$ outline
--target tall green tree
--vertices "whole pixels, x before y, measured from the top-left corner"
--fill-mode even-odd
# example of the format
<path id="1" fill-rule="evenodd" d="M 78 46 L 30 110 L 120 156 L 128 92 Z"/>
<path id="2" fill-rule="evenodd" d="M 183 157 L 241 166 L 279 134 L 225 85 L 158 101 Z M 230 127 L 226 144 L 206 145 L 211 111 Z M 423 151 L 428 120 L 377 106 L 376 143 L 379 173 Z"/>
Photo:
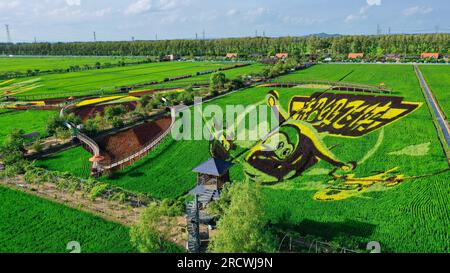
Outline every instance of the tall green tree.
<path id="1" fill-rule="evenodd" d="M 228 81 L 225 74 L 220 72 L 219 73 L 215 73 L 211 75 L 210 82 L 210 92 L 214 95 L 218 94 L 219 93 L 225 89 L 225 85 Z"/>
<path id="2" fill-rule="evenodd" d="M 251 182 L 244 182 L 236 183 L 227 190 L 224 200 L 216 211 L 223 211 L 223 215 L 218 223 L 217 233 L 212 238 L 209 247 L 209 252 L 228 253 L 234 253 L 238 252 L 245 253 L 263 253 L 276 251 L 278 239 L 273 235 L 268 227 L 268 222 L 266 219 L 264 210 L 262 206 L 262 199 L 260 190 L 256 184 Z M 229 201 L 229 205 L 225 204 Z"/>
<path id="3" fill-rule="evenodd" d="M 141 214 L 138 223 L 130 229 L 131 242 L 140 252 L 147 253 L 158 253 L 178 251 L 180 250 L 176 248 L 169 242 L 171 239 L 171 235 L 176 225 L 176 220 L 172 216 L 179 214 L 179 208 L 174 206 L 170 206 L 168 202 L 162 202 L 158 204 L 154 203 L 149 205 Z"/>

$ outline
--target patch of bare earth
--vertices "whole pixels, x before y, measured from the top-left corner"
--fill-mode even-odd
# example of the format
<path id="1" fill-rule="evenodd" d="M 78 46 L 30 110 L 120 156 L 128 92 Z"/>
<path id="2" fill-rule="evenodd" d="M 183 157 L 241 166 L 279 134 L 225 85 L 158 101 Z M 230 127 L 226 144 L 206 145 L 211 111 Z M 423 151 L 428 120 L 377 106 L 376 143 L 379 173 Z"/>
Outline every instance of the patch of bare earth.
<path id="1" fill-rule="evenodd" d="M 120 160 L 139 151 L 144 147 L 163 133 L 170 127 L 171 122 L 171 118 L 165 117 L 154 121 L 145 123 L 134 127 L 125 131 L 120 132 L 114 135 L 107 136 L 101 139 L 97 140 L 102 155 L 106 159 L 101 163 L 108 164 Z"/>

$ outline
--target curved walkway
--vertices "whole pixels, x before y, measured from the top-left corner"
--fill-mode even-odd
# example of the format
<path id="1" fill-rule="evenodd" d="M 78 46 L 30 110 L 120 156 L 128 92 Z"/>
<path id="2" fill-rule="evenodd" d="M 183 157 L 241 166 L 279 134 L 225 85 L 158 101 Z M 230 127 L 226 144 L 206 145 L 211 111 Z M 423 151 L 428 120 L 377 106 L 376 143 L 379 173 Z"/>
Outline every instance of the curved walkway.
<path id="1" fill-rule="evenodd" d="M 93 169 L 97 169 L 98 172 L 101 173 L 108 171 L 126 164 L 135 159 L 145 155 L 146 154 L 157 145 L 170 133 L 173 126 L 175 122 L 177 111 L 177 107 L 171 107 L 171 123 L 167 130 L 166 130 L 159 136 L 154 140 L 140 150 L 133 154 L 121 160 L 108 165 L 104 165 L 98 162 L 93 162 Z M 83 143 L 89 147 L 94 155 L 95 156 L 100 156 L 100 149 L 98 144 L 93 139 L 82 133 L 77 130 L 75 137 L 79 139 Z M 62 108 L 60 112 L 60 116 L 64 117 L 66 111 L 70 108 L 76 104 L 69 104 Z M 76 129 L 75 125 L 68 122 L 64 124 L 70 129 Z"/>
<path id="2" fill-rule="evenodd" d="M 169 127 L 159 136 L 154 140 L 140 150 L 133 154 L 121 160 L 108 165 L 99 164 L 98 168 L 100 172 L 108 171 L 115 168 L 119 167 L 132 161 L 135 159 L 145 155 L 152 149 L 157 145 L 170 133 L 173 126 L 175 122 L 176 116 L 176 110 L 173 106 L 171 109 L 171 123 Z"/>

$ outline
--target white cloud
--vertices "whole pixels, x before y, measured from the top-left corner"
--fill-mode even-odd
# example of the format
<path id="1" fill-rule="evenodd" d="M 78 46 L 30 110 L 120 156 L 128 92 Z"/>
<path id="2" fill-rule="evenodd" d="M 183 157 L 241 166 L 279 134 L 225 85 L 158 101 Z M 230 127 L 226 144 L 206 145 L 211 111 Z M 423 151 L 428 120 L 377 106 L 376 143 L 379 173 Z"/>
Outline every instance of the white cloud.
<path id="1" fill-rule="evenodd" d="M 126 9 L 125 14 L 129 15 L 140 14 L 146 12 L 150 10 L 152 6 L 151 0 L 138 0 L 138 1 L 133 3 Z"/>
<path id="2" fill-rule="evenodd" d="M 427 7 L 413 6 L 408 8 L 404 10 L 403 10 L 402 14 L 405 16 L 413 16 L 419 14 L 427 14 L 433 11 L 433 8 L 429 7 Z"/>
<path id="3" fill-rule="evenodd" d="M 80 6 L 81 4 L 81 0 L 66 0 L 67 5 L 72 6 Z"/>
<path id="4" fill-rule="evenodd" d="M 6 2 L 0 2 L 0 9 L 5 10 L 9 9 L 13 9 L 19 6 L 22 3 L 19 1 L 8 1 Z"/>
<path id="5" fill-rule="evenodd" d="M 228 11 L 227 14 L 229 16 L 233 16 L 238 14 L 239 13 L 236 9 L 232 9 Z"/>
<path id="6" fill-rule="evenodd" d="M 281 18 L 284 23 L 298 25 L 312 25 L 317 23 L 321 23 L 325 20 L 323 19 L 316 19 L 303 17 L 291 16 L 287 15 Z"/>
<path id="7" fill-rule="evenodd" d="M 381 4 L 381 0 L 367 0 L 367 4 L 370 6 L 375 6 L 373 5 L 380 6 Z"/>
<path id="8" fill-rule="evenodd" d="M 366 0 L 367 3 L 368 4 L 360 8 L 359 13 L 355 14 L 351 14 L 346 17 L 344 21 L 347 23 L 358 20 L 365 19 L 367 18 L 367 14 L 370 9 L 375 6 L 381 6 L 382 2 L 381 0 Z"/>
<path id="9" fill-rule="evenodd" d="M 98 10 L 94 12 L 94 15 L 98 17 L 102 17 L 106 15 L 111 13 L 112 9 L 111 11 L 111 8 L 106 8 L 104 9 Z"/>
<path id="10" fill-rule="evenodd" d="M 184 6 L 189 3 L 189 0 L 155 0 L 157 1 L 149 0 L 139 0 L 128 6 L 129 7 L 125 10 L 125 14 L 130 15 L 140 14 L 151 11 L 164 11 L 176 9 L 180 7 Z"/>

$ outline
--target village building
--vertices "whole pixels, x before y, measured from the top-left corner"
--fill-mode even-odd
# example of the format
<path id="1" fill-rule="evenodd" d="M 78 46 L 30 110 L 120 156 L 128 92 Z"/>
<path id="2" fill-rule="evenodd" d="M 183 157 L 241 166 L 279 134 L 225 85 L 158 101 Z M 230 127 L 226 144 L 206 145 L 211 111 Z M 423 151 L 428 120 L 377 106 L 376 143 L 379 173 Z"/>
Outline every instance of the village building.
<path id="1" fill-rule="evenodd" d="M 238 56 L 238 54 L 236 53 L 227 53 L 226 56 L 226 58 L 237 58 Z"/>
<path id="2" fill-rule="evenodd" d="M 181 58 L 177 55 L 173 54 L 169 54 L 168 56 L 167 54 L 164 58 L 165 60 L 170 61 L 175 61 L 180 59 Z"/>
<path id="3" fill-rule="evenodd" d="M 391 61 L 400 62 L 401 58 L 399 54 L 385 54 L 384 56 L 384 60 L 387 61 Z"/>
<path id="4" fill-rule="evenodd" d="M 287 53 L 277 53 L 275 56 L 276 58 L 281 59 L 285 59 L 289 57 L 289 54 Z"/>
<path id="5" fill-rule="evenodd" d="M 349 53 L 348 55 L 348 59 L 359 59 L 364 57 L 364 53 Z"/>
<path id="6" fill-rule="evenodd" d="M 431 58 L 438 59 L 440 55 L 438 54 L 440 53 L 422 53 L 421 56 L 422 59 L 426 59 Z"/>

